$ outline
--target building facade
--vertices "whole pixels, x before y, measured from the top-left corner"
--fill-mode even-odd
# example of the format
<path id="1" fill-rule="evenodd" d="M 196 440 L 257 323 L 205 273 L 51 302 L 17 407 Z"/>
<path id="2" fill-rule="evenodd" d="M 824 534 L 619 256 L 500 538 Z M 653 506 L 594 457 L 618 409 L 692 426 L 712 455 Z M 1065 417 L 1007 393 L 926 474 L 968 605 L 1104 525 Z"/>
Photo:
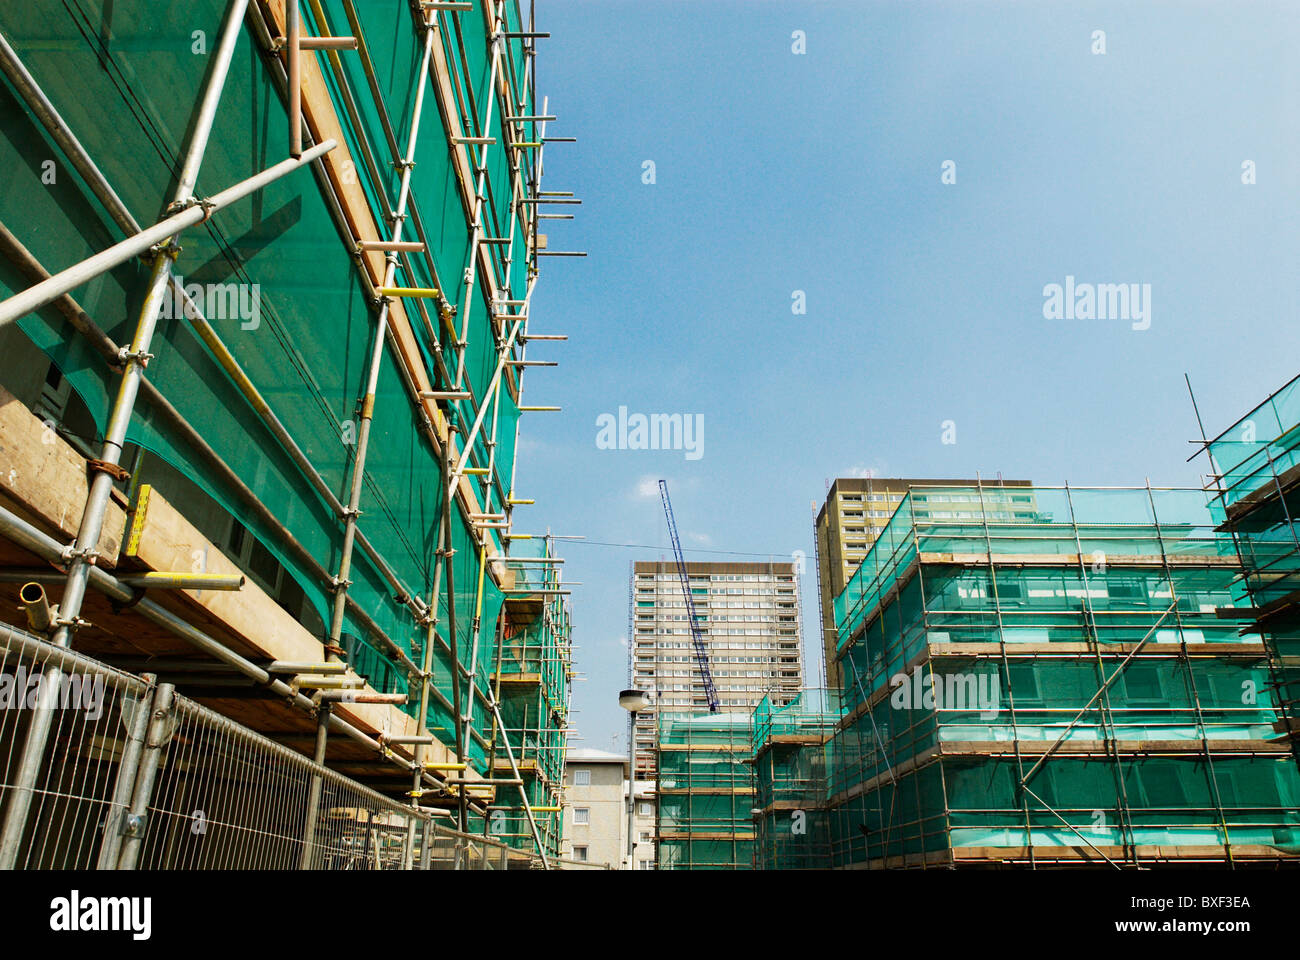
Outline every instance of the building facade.
<path id="1" fill-rule="evenodd" d="M 797 696 L 803 681 L 798 575 L 794 563 L 732 563 L 692 562 L 686 564 L 692 595 L 722 712 L 750 712 L 767 694 L 782 703 Z M 638 714 L 635 731 L 637 777 L 654 778 L 656 725 L 658 714 L 692 714 L 707 710 L 708 702 L 692 639 L 681 579 L 674 562 L 635 562 L 630 586 L 631 628 L 630 648 L 632 685 L 651 694 L 651 707 Z"/>
<path id="2" fill-rule="evenodd" d="M 658 794 L 655 857 L 658 870 L 743 870 L 752 868 L 754 852 L 754 782 L 751 760 L 751 711 L 694 714 L 662 713 L 658 716 L 656 758 Z"/>
<path id="3" fill-rule="evenodd" d="M 564 778 L 563 825 L 565 858 L 619 870 L 626 864 L 626 792 L 628 761 L 626 756 L 593 749 L 576 749 L 568 752 Z"/>
<path id="4" fill-rule="evenodd" d="M 650 780 L 639 780 L 635 780 L 635 798 L 636 808 L 634 814 L 634 869 L 641 870 L 656 869 L 656 840 L 655 836 L 658 798 L 656 781 Z"/>

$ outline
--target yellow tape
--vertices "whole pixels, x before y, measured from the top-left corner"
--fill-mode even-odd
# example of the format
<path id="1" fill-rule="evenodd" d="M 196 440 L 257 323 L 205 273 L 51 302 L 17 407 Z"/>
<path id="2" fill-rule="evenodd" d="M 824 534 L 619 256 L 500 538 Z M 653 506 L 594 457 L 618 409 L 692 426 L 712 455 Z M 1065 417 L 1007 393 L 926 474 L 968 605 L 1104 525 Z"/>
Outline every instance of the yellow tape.
<path id="1" fill-rule="evenodd" d="M 132 516 L 131 526 L 127 544 L 124 553 L 128 556 L 137 556 L 141 537 L 143 533 L 152 487 L 148 484 L 141 484 Z"/>

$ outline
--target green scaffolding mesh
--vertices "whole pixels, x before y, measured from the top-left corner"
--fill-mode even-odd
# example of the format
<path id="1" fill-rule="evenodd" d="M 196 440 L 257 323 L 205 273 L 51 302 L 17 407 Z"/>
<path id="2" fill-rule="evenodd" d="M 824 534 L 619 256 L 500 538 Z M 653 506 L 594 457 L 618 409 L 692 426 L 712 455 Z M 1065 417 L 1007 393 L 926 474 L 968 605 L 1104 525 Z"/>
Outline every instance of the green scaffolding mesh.
<path id="1" fill-rule="evenodd" d="M 184 233 L 174 267 L 220 337 L 334 495 L 345 504 L 354 459 L 360 400 L 376 331 L 375 309 L 312 170 L 286 176 Z M 66 16 L 52 17 L 34 7 L 8 4 L 0 13 L 0 28 L 138 222 L 152 224 L 166 206 L 227 6 L 224 0 L 199 0 L 181 5 L 69 0 Z M 339 568 L 343 525 L 255 414 L 179 308 L 169 301 L 154 341 L 148 378 L 328 575 Z M 318 60 L 374 217 L 382 230 L 398 186 L 392 147 L 405 151 L 423 46 L 407 5 L 372 0 L 304 2 L 304 33 L 360 35 L 373 63 L 377 103 L 357 52 L 303 54 Z M 469 261 L 469 233 L 448 133 L 429 92 L 415 157 L 411 209 L 428 235 L 430 259 L 413 256 L 397 277 L 404 286 L 440 286 L 456 312 L 454 331 L 423 322 L 424 303 L 407 300 L 407 313 L 426 366 L 464 384 L 485 404 L 496 357 L 496 330 L 480 282 L 467 302 L 461 277 Z M 433 594 L 437 524 L 443 492 L 440 461 L 423 432 L 421 412 L 386 350 L 377 389 L 359 527 L 407 589 L 425 601 Z M 120 240 L 120 233 L 8 86 L 0 83 L 0 160 L 11 173 L 0 182 L 0 217 L 52 274 Z M 147 457 L 137 479 L 179 498 L 190 492 L 167 479 L 173 470 L 219 504 L 283 570 L 278 597 L 320 632 L 329 620 L 332 587 L 250 509 L 142 397 L 127 437 L 170 469 L 151 472 Z M 289 154 L 285 111 L 268 59 L 245 26 L 240 37 L 200 172 L 197 195 L 210 195 L 281 160 Z M 529 278 L 520 218 L 514 211 L 499 108 L 488 131 L 480 130 L 491 71 L 484 17 L 478 11 L 442 15 L 437 41 L 451 66 L 463 125 L 469 134 L 495 136 L 487 174 L 483 233 L 515 240 L 491 249 L 500 285 L 509 276 L 511 295 L 522 299 Z M 480 700 L 486 687 L 503 593 L 488 577 L 477 631 L 474 622 L 479 556 L 466 518 L 453 509 L 454 599 L 440 586 L 430 723 L 436 737 L 452 742 L 449 602 L 454 604 L 461 663 L 476 663 Z M 348 593 L 364 616 L 347 612 L 343 640 L 355 668 L 381 691 L 408 692 L 409 679 L 385 639 L 418 662 L 425 633 L 372 560 L 356 550 Z M 52 307 L 22 319 L 22 332 L 47 355 L 86 406 L 99 436 L 82 438 L 93 446 L 101 439 L 118 377 Z M 118 343 L 130 343 L 143 297 L 147 268 L 133 261 L 71 292 L 90 317 Z M 510 388 L 502 388 L 471 453 L 475 466 L 494 465 L 489 484 L 495 510 L 509 494 L 519 410 Z M 499 69 L 520 90 L 528 67 L 520 38 L 506 40 Z M 481 768 L 491 737 L 491 712 L 479 705 L 469 740 L 470 759 Z M 0 261 L 0 296 L 30 285 L 7 261 Z M 467 430 L 476 410 L 468 403 L 448 416 Z M 453 342 L 468 314 L 463 372 Z M 517 4 L 506 3 L 511 31 L 523 30 Z M 515 135 L 537 140 L 535 124 L 518 124 Z M 530 90 L 519 112 L 535 114 Z"/>
<path id="2" fill-rule="evenodd" d="M 754 862 L 757 869 L 825 869 L 831 862 L 831 821 L 827 806 L 828 775 L 826 742 L 833 734 L 842 712 L 838 691 L 807 689 L 786 706 L 775 706 L 766 696 L 754 711 L 751 748 L 755 787 L 754 811 L 755 851 Z"/>
<path id="3" fill-rule="evenodd" d="M 747 714 L 704 714 L 696 716 L 660 712 L 657 716 L 656 755 L 658 776 L 657 793 L 656 853 L 658 870 L 749 869 L 753 866 L 754 837 L 751 812 L 755 798 L 751 764 L 752 719 Z"/>
<path id="4" fill-rule="evenodd" d="M 1277 860 L 1296 856 L 1300 778 L 1288 755 L 1279 751 L 1266 651 L 1241 627 L 1250 617 L 1233 587 L 1240 572 L 1230 540 L 1215 530 L 1202 491 L 924 488 L 909 495 L 891 522 L 893 537 L 877 545 L 837 604 L 845 716 L 826 747 L 833 864 L 840 866 L 923 866 L 958 862 L 1139 860 L 1144 855 L 1173 860 L 1222 860 L 1234 855 Z"/>
<path id="5" fill-rule="evenodd" d="M 1216 495 L 1211 511 L 1220 528 L 1232 534 L 1242 566 L 1242 576 L 1237 588 L 1243 602 L 1255 611 L 1256 625 L 1269 650 L 1274 697 L 1282 717 L 1282 725 L 1292 732 L 1291 741 L 1296 760 L 1300 757 L 1300 635 L 1300 485 L 1295 470 L 1300 461 L 1300 377 L 1289 382 L 1208 445 Z"/>

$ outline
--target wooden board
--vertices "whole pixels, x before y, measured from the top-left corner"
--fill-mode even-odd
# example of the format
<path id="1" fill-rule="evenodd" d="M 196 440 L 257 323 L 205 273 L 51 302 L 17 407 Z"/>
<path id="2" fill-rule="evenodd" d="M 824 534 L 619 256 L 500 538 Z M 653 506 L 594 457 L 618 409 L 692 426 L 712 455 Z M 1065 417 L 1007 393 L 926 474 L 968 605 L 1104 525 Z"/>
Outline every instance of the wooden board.
<path id="1" fill-rule="evenodd" d="M 152 590 L 150 598 L 238 654 L 261 664 L 272 659 L 315 662 L 325 660 L 323 644 L 254 583 L 247 580 L 240 591 Z M 83 504 L 87 487 L 84 460 L 63 438 L 50 434 L 43 443 L 44 426 L 20 401 L 0 389 L 0 453 L 12 451 L 38 467 L 33 480 L 2 489 L 21 493 L 24 514 L 34 521 L 73 512 L 71 497 L 79 495 Z M 81 616 L 91 624 L 77 632 L 73 645 L 78 651 L 105 661 L 123 657 L 203 658 L 189 642 L 141 616 L 137 609 L 119 607 L 93 588 L 87 592 Z M 135 555 L 122 561 L 135 570 L 194 572 L 196 558 L 202 559 L 202 571 L 215 574 L 243 573 L 155 489 L 138 524 Z M 277 699 L 198 698 L 241 724 L 263 733 L 312 731 L 315 722 L 301 710 Z M 417 732 L 416 720 L 392 705 L 341 703 L 335 709 L 338 716 L 370 734 L 410 735 Z M 49 567 L 47 561 L 7 540 L 0 539 L 0 567 L 18 568 Z M 112 541 L 114 558 L 128 515 L 117 503 L 110 503 L 104 530 L 115 529 L 120 536 Z M 425 750 L 427 760 L 446 763 L 455 760 L 450 749 L 437 741 Z M 0 602 L 10 609 L 17 607 L 18 583 L 0 583 Z M 354 742 L 335 735 L 341 749 Z M 53 584 L 50 599 L 56 599 L 61 589 Z M 397 751 L 411 757 L 409 746 Z"/>
<path id="2" fill-rule="evenodd" d="M 21 401 L 0 386 L 0 498 L 23 517 L 62 543 L 71 543 L 76 537 L 88 494 L 90 481 L 85 459 L 30 411 Z M 125 510 L 115 502 L 109 501 L 98 545 L 98 565 L 111 569 L 116 565 L 126 518 Z"/>

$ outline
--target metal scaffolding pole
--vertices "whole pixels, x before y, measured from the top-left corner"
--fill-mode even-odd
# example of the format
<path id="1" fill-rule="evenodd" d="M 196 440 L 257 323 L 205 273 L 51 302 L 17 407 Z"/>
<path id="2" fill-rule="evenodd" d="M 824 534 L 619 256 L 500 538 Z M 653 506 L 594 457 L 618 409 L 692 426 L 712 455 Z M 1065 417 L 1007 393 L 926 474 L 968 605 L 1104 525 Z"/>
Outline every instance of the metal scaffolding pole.
<path id="1" fill-rule="evenodd" d="M 150 802 L 163 751 L 170 740 L 174 729 L 172 717 L 176 689 L 169 683 L 161 683 L 154 689 L 152 699 L 148 707 L 148 730 L 139 764 L 126 825 L 129 829 L 122 840 L 117 866 L 118 870 L 132 870 L 136 867 L 143 843 L 146 828 Z M 146 705 L 142 699 L 139 709 Z"/>
<path id="2" fill-rule="evenodd" d="M 471 314 L 482 226 L 483 209 L 486 198 L 487 157 L 489 144 L 485 142 L 480 147 L 476 172 L 475 196 L 467 265 L 464 272 L 463 299 L 460 309 L 460 331 L 457 344 L 458 360 L 454 389 L 459 390 L 464 380 L 469 319 Z M 496 101 L 495 88 L 504 40 L 499 31 L 501 21 L 498 15 L 498 7 L 494 5 L 492 15 L 492 27 L 489 31 L 492 47 L 492 57 L 488 88 L 488 102 L 481 131 L 484 137 L 490 128 L 494 105 Z M 485 410 L 486 403 L 480 403 L 480 411 Z M 471 444 L 467 443 L 466 447 L 467 453 Z"/>
<path id="3" fill-rule="evenodd" d="M 1115 733 L 1114 718 L 1108 690 L 1102 697 L 1100 713 L 1105 741 L 1114 764 L 1113 770 L 1119 804 L 1118 814 L 1122 839 L 1126 854 L 1135 867 L 1139 866 L 1138 851 L 1129 803 L 1121 756 Z M 1086 623 L 1091 634 L 1090 641 L 1095 658 L 1098 675 L 1105 688 L 1104 662 L 1100 650 L 1101 639 L 1095 612 L 1090 599 L 1090 585 L 1079 528 L 1078 517 L 1069 485 L 1067 482 L 1064 487 L 1079 564 L 1081 580 L 1084 586 L 1082 609 Z"/>
<path id="4" fill-rule="evenodd" d="M 451 653 L 452 702 L 453 706 L 455 748 L 458 761 L 466 762 L 466 743 L 461 694 L 461 667 L 457 634 L 456 601 L 454 582 L 454 554 L 451 523 L 451 507 L 455 494 L 456 486 L 451 477 L 450 458 L 450 434 L 443 450 L 444 497 L 443 502 L 443 535 L 442 552 L 445 559 L 444 566 L 448 614 L 448 631 Z M 457 820 L 457 831 L 467 833 L 466 791 L 462 789 L 458 791 Z M 458 844 L 457 851 L 457 867 L 459 868 L 460 848 Z"/>
<path id="5" fill-rule="evenodd" d="M 384 291 L 392 290 L 398 262 L 397 252 L 391 252 L 387 258 L 384 285 L 379 289 L 380 302 L 373 345 L 361 408 L 356 451 L 353 465 L 348 505 L 344 510 L 345 527 L 329 633 L 330 644 L 337 649 L 341 634 L 353 548 L 356 538 L 356 524 L 363 485 L 377 385 L 383 357 L 391 296 Z M 402 162 L 401 181 L 391 237 L 392 242 L 400 242 L 405 218 L 425 90 L 425 80 L 433 43 L 433 29 L 426 27 L 423 62 L 413 110 L 413 117 L 405 158 Z"/>
<path id="6" fill-rule="evenodd" d="M 512 772 L 512 777 L 516 782 L 523 804 L 538 854 L 544 870 L 550 868 L 545 849 L 540 837 L 536 821 L 508 736 L 503 735 L 502 740 Z M 504 734 L 504 726 L 500 713 L 498 703 L 494 700 L 491 705 L 496 722 L 502 729 Z"/>
<path id="7" fill-rule="evenodd" d="M 1146 491 L 1160 549 L 1162 569 L 1169 586 L 1172 603 L 1170 609 L 1176 622 L 1179 636 L 1179 657 L 1186 669 L 1185 676 L 1187 689 L 1193 704 L 1202 752 L 1206 765 L 1206 774 L 1222 834 L 1225 857 L 1229 870 L 1236 870 L 1231 835 L 1224 812 L 1222 798 L 1198 689 L 1188 653 L 1187 635 L 1182 623 L 1178 591 L 1166 548 L 1161 524 L 1149 478 L 1146 482 Z"/>
<path id="8" fill-rule="evenodd" d="M 1016 707 L 1009 662 L 1007 658 L 1003 616 L 999 595 L 995 561 L 988 521 L 988 510 L 984 497 L 982 479 L 977 472 L 977 489 L 979 497 L 982 525 L 989 567 L 989 580 L 997 624 L 1001 669 L 1006 682 L 1008 705 L 1010 712 L 1013 744 L 1019 788 L 1024 792 L 1028 792 L 1019 735 Z M 1030 869 L 1036 869 L 1032 822 L 1027 798 L 1022 796 L 1022 803 L 1025 826 L 1025 841 L 1028 852 Z"/>
<path id="9" fill-rule="evenodd" d="M 432 590 L 424 624 L 426 631 L 419 676 L 420 693 L 418 702 L 417 735 L 421 740 L 415 747 L 415 759 L 418 770 L 413 775 L 411 794 L 411 805 L 418 808 L 421 791 L 421 774 L 424 768 L 425 756 L 425 746 L 422 740 L 428 733 L 427 719 L 432 675 L 434 648 L 437 641 L 436 627 L 438 622 L 437 609 L 441 570 L 444 557 L 441 548 L 443 533 L 443 516 L 441 512 L 435 534 L 436 556 Z M 421 842 L 421 869 L 428 869 L 428 837 L 426 833 Z M 408 846 L 408 867 L 411 854 Z"/>

